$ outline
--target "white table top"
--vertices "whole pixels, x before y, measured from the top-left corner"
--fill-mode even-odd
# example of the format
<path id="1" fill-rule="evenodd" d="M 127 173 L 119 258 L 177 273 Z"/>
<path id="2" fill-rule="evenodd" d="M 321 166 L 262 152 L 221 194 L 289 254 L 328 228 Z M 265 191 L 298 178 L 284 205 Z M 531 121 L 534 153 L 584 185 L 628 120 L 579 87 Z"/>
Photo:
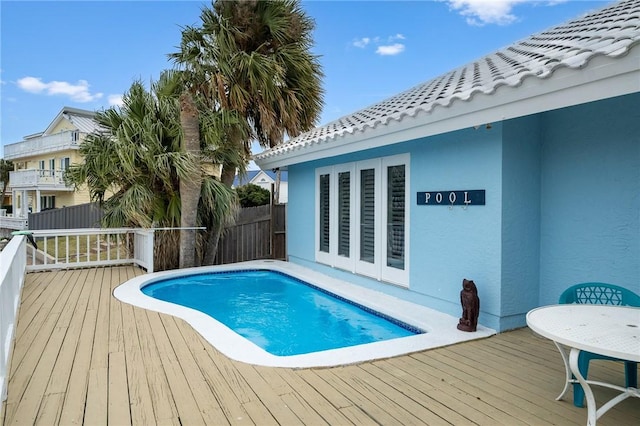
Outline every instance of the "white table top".
<path id="1" fill-rule="evenodd" d="M 540 307 L 532 310 L 527 315 L 527 324 L 535 332 L 542 336 L 567 346 L 625 360 L 640 362 L 640 308 L 605 305 L 575 304 L 565 304 Z"/>

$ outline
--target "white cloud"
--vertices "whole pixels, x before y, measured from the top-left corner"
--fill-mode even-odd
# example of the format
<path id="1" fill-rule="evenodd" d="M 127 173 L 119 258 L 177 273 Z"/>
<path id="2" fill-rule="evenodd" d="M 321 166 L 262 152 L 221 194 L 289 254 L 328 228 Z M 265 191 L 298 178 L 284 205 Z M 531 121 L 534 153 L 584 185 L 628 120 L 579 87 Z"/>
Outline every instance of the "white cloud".
<path id="1" fill-rule="evenodd" d="M 108 96 L 108 102 L 109 106 L 122 106 L 124 105 L 123 100 L 123 95 L 121 94 L 113 94 Z"/>
<path id="2" fill-rule="evenodd" d="M 364 48 L 369 44 L 371 40 L 367 37 L 362 37 L 364 38 L 358 39 L 353 41 L 353 46 L 360 48 Z"/>
<path id="3" fill-rule="evenodd" d="M 390 45 L 378 46 L 376 53 L 383 56 L 394 55 L 401 53 L 405 50 L 405 46 L 404 45 L 399 43 L 394 43 L 396 44 Z"/>
<path id="4" fill-rule="evenodd" d="M 28 76 L 20 79 L 17 82 L 18 87 L 27 92 L 38 94 L 43 93 L 47 95 L 59 95 L 68 96 L 71 100 L 82 103 L 89 102 L 102 98 L 103 93 L 96 93 L 92 94 L 89 89 L 89 83 L 85 80 L 80 80 L 74 84 L 68 82 L 60 81 L 43 82 L 41 78 Z"/>
<path id="5" fill-rule="evenodd" d="M 397 34 L 389 36 L 385 38 L 378 36 L 372 38 L 370 37 L 363 37 L 352 42 L 353 46 L 364 49 L 370 44 L 377 46 L 375 53 L 384 56 L 401 54 L 405 49 L 405 45 L 401 43 L 393 43 L 399 40 L 405 40 L 405 35 L 398 33 Z"/>
<path id="6" fill-rule="evenodd" d="M 446 0 L 451 9 L 458 11 L 461 15 L 466 17 L 467 24 L 481 26 L 487 24 L 508 25 L 519 20 L 512 12 L 514 6 L 528 0 Z"/>

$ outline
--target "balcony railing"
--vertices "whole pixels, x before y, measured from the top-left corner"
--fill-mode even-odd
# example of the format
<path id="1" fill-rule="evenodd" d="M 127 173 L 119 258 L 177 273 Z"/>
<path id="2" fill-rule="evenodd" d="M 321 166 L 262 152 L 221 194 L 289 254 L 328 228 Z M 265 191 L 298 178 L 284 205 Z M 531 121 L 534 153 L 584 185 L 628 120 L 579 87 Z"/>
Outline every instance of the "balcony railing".
<path id="1" fill-rule="evenodd" d="M 21 158 L 28 157 L 45 153 L 49 153 L 73 149 L 78 149 L 80 142 L 80 133 L 77 131 L 67 131 L 51 135 L 29 139 L 24 141 L 6 145 L 4 147 L 4 158 L 7 160 L 15 160 Z"/>
<path id="2" fill-rule="evenodd" d="M 9 188 L 16 189 L 40 189 L 67 190 L 72 191 L 74 187 L 65 185 L 64 178 L 65 170 L 60 169 L 56 170 L 26 169 L 28 170 L 22 170 L 10 172 Z"/>
<path id="3" fill-rule="evenodd" d="M 0 214 L 0 229 L 19 230 L 24 230 L 28 228 L 28 219 L 25 217 L 20 217 L 4 216 Z"/>

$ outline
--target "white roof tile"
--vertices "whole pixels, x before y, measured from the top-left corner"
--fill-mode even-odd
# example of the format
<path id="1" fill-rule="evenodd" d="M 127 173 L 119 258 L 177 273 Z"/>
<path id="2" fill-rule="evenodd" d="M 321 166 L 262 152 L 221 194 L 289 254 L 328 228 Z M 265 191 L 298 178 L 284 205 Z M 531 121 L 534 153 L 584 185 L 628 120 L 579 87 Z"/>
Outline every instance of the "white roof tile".
<path id="1" fill-rule="evenodd" d="M 455 100 L 470 101 L 476 93 L 492 94 L 501 86 L 519 86 L 526 77 L 547 78 L 560 68 L 578 69 L 584 67 L 593 57 L 603 55 L 614 58 L 626 54 L 632 47 L 640 42 L 640 0 L 628 0 L 616 3 L 602 9 L 530 37 L 380 102 L 305 133 L 278 146 L 255 156 L 255 160 L 273 159 L 283 154 L 333 140 L 343 135 L 366 131 L 387 124 L 393 120 L 400 121 L 406 116 L 414 116 L 420 112 L 430 112 L 437 106 L 449 107 Z"/>

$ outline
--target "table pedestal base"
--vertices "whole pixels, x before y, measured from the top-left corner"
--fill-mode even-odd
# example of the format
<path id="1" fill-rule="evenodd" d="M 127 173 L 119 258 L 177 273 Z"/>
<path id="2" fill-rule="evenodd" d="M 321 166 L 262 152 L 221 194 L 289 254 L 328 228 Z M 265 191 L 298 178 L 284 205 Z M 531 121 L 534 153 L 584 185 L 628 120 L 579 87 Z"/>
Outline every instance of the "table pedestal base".
<path id="1" fill-rule="evenodd" d="M 595 426 L 598 419 L 610 409 L 622 401 L 630 397 L 635 397 L 640 398 L 640 390 L 635 388 L 630 388 L 614 385 L 610 383 L 588 380 L 581 375 L 578 365 L 578 361 L 580 350 L 572 347 L 568 358 L 565 349 L 558 343 L 554 342 L 558 348 L 564 362 L 566 375 L 564 388 L 556 400 L 562 399 L 569 389 L 571 384 L 579 383 L 584 390 L 588 413 L 587 426 Z M 591 386 L 595 385 L 610 388 L 622 392 L 607 402 L 598 409 Z"/>

